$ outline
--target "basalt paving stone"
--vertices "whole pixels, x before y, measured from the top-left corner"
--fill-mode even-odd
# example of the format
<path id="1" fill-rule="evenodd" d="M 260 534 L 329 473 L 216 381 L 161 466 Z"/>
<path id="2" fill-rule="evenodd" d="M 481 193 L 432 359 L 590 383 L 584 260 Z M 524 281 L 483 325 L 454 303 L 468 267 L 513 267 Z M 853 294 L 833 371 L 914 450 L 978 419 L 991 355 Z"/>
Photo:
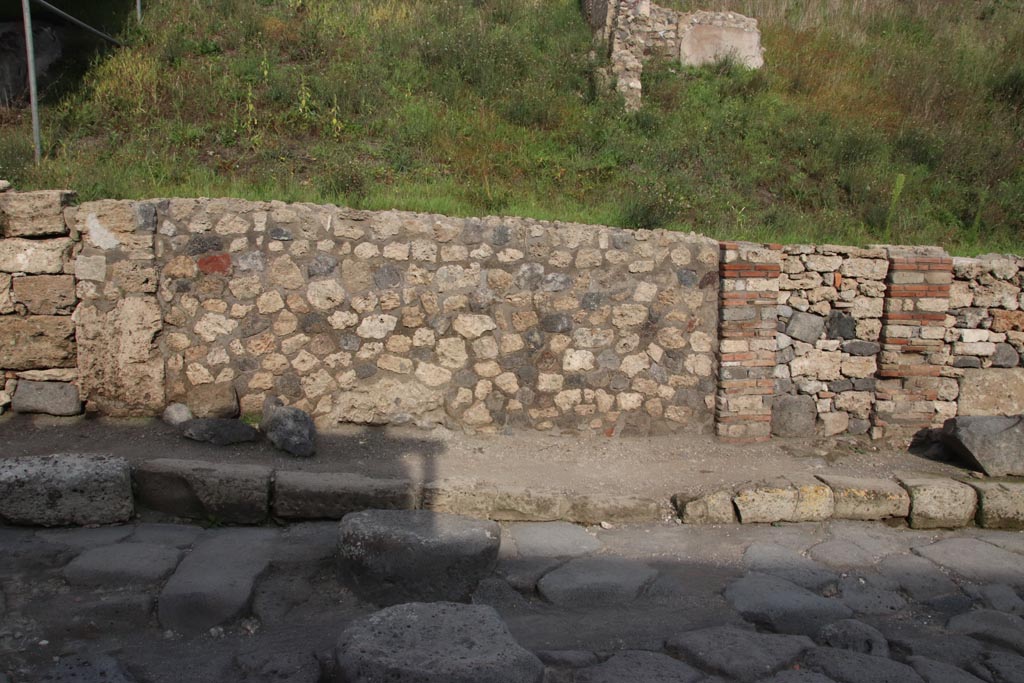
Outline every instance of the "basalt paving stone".
<path id="1" fill-rule="evenodd" d="M 224 529 L 208 534 L 181 563 L 176 571 L 166 583 L 159 597 L 159 619 L 164 628 L 183 633 L 195 633 L 217 626 L 244 614 L 248 607 L 256 580 L 269 566 L 274 541 L 279 533 L 269 529 Z"/>
<path id="2" fill-rule="evenodd" d="M 509 525 L 508 530 L 518 555 L 525 558 L 536 557 L 575 557 L 596 552 L 602 548 L 601 542 L 580 526 L 563 522 L 548 522 L 546 523 L 514 523 Z"/>
<path id="3" fill-rule="evenodd" d="M 158 544 L 183 549 L 187 548 L 194 544 L 202 534 L 204 530 L 201 526 L 167 523 L 141 523 L 136 526 L 134 532 L 127 538 L 127 542 Z"/>
<path id="4" fill-rule="evenodd" d="M 960 592 L 958 586 L 931 561 L 915 554 L 890 555 L 878 565 L 878 570 L 881 574 L 898 583 L 901 590 L 914 600 L 922 601 Z"/>
<path id="5" fill-rule="evenodd" d="M 573 680 L 576 683 L 692 683 L 704 679 L 704 674 L 685 663 L 663 654 L 640 651 L 628 651 L 614 655 L 601 664 L 578 670 Z"/>
<path id="6" fill-rule="evenodd" d="M 840 683 L 923 683 L 923 679 L 910 667 L 890 659 L 852 652 L 848 650 L 820 647 L 811 650 L 804 655 L 803 664 L 811 670 L 820 672 Z"/>
<path id="7" fill-rule="evenodd" d="M 966 538 L 950 538 L 930 545 L 913 547 L 914 552 L 951 571 L 969 580 L 987 583 L 1003 583 L 1024 588 L 1024 557 L 982 541 Z"/>
<path id="8" fill-rule="evenodd" d="M 952 632 L 965 634 L 982 641 L 1013 650 L 1019 654 L 1024 654 L 1024 618 L 987 609 L 978 609 L 951 618 L 947 625 L 947 629 Z"/>
<path id="9" fill-rule="evenodd" d="M 823 597 L 785 580 L 765 575 L 750 574 L 729 585 L 725 592 L 726 600 L 748 621 L 780 633 L 813 635 L 825 624 L 852 616 L 852 610 L 838 600 Z"/>
<path id="10" fill-rule="evenodd" d="M 669 652 L 688 661 L 704 670 L 724 675 L 744 682 L 756 680 L 779 670 L 796 660 L 800 655 L 815 645 L 809 637 L 758 633 L 754 630 L 731 627 L 714 627 L 680 634 L 668 639 L 666 646 Z"/>
<path id="11" fill-rule="evenodd" d="M 77 655 L 63 658 L 41 677 L 40 683 L 70 683 L 80 681 L 86 682 L 119 683 L 137 683 L 138 679 L 132 676 L 117 659 L 108 655 Z"/>
<path id="12" fill-rule="evenodd" d="M 928 683 L 983 683 L 982 679 L 955 666 L 921 657 L 909 657 L 906 662 Z"/>
<path id="13" fill-rule="evenodd" d="M 789 670 L 780 672 L 769 678 L 763 679 L 761 683 L 835 683 L 832 679 L 821 674 L 800 669 L 802 670 Z"/>
<path id="14" fill-rule="evenodd" d="M 443 602 L 433 603 L 411 603 L 386 608 L 356 622 L 340 635 L 336 651 L 336 662 L 343 679 L 348 683 L 374 683 L 378 681 L 398 683 L 541 683 L 544 676 L 544 666 L 534 655 L 517 644 L 496 612 L 491 607 Z"/>
<path id="15" fill-rule="evenodd" d="M 850 619 L 846 619 L 831 623 L 823 627 L 815 637 L 815 641 L 824 646 L 841 649 L 845 649 L 864 654 L 882 657 L 888 657 L 890 653 L 888 642 L 883 634 L 877 629 L 861 621 Z"/>
<path id="16" fill-rule="evenodd" d="M 27 615 L 41 624 L 48 624 L 47 636 L 55 640 L 91 639 L 139 631 L 151 625 L 155 599 L 152 594 L 132 591 L 116 591 L 98 592 L 75 590 L 67 593 L 60 593 L 44 599 L 36 598 L 30 601 L 26 608 Z"/>
<path id="17" fill-rule="evenodd" d="M 755 543 L 749 546 L 743 558 L 751 571 L 772 575 L 787 580 L 810 590 L 819 591 L 836 582 L 839 578 L 834 572 L 790 549 L 780 545 L 764 543 Z"/>
<path id="18" fill-rule="evenodd" d="M 1024 657 L 1004 652 L 987 652 L 976 662 L 969 667 L 971 672 L 986 680 L 994 680 L 1000 683 L 1024 683 Z"/>
<path id="19" fill-rule="evenodd" d="M 842 568 L 872 564 L 877 559 L 871 552 L 854 543 L 843 540 L 830 540 L 814 546 L 808 550 L 809 557 L 816 561 L 833 568 Z"/>
<path id="20" fill-rule="evenodd" d="M 585 557 L 572 560 L 545 575 L 537 584 L 538 590 L 545 599 L 556 605 L 570 607 L 585 607 L 593 605 L 605 605 L 626 603 L 636 599 L 657 574 L 655 570 L 642 563 L 613 557 Z"/>
<path id="21" fill-rule="evenodd" d="M 182 555 L 180 550 L 161 545 L 142 543 L 118 543 L 85 551 L 69 563 L 63 570 L 64 577 L 70 585 L 119 587 L 125 585 L 158 583 L 168 577 L 178 565 Z"/>
<path id="22" fill-rule="evenodd" d="M 117 525 L 94 528 L 72 528 L 52 530 L 44 530 L 37 532 L 39 537 L 51 543 L 58 543 L 77 550 L 84 550 L 113 544 L 122 541 L 133 533 L 135 529 L 130 525 Z"/>
<path id="23" fill-rule="evenodd" d="M 857 614 L 887 614 L 897 612 L 907 606 L 906 600 L 898 593 L 880 586 L 876 583 L 862 576 L 850 575 L 842 578 L 839 583 L 839 599 Z"/>

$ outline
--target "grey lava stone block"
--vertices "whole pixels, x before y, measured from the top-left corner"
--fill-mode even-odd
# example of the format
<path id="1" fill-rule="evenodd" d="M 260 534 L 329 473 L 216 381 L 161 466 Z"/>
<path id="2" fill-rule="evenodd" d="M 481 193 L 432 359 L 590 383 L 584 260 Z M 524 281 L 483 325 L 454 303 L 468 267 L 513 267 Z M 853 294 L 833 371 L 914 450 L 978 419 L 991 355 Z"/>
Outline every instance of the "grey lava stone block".
<path id="1" fill-rule="evenodd" d="M 101 455 L 57 454 L 56 455 L 16 458 L 0 461 L 0 518 L 12 524 L 51 526 L 121 523 L 130 518 L 134 511 L 129 464 L 124 458 Z"/>

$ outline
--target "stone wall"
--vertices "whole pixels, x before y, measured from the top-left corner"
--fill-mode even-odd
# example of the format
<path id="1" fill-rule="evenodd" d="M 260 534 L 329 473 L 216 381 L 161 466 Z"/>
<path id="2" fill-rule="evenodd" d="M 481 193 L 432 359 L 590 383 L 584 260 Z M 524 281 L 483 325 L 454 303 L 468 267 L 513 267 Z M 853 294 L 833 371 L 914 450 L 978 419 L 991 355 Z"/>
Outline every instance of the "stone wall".
<path id="1" fill-rule="evenodd" d="M 79 392 L 88 409 L 111 415 L 155 415 L 169 402 L 208 403 L 226 395 L 245 412 L 256 412 L 269 395 L 313 413 L 319 424 L 407 422 L 491 431 L 515 426 L 610 435 L 713 430 L 724 439 L 754 441 L 780 436 L 863 434 L 904 438 L 936 429 L 950 416 L 1024 413 L 1024 260 L 1009 255 L 955 260 L 936 247 L 790 245 L 717 242 L 698 236 L 508 218 L 459 218 L 399 212 L 365 212 L 331 206 L 215 199 L 88 202 L 75 207 L 71 192 L 0 193 L 0 368 L 5 374 L 0 409 L 13 401 L 15 410 L 74 413 L 80 409 Z"/>
<path id="2" fill-rule="evenodd" d="M 628 110 L 635 110 L 641 107 L 643 62 L 655 56 L 676 60 L 686 66 L 701 66 L 729 56 L 749 68 L 760 68 L 764 63 L 757 21 L 732 12 L 699 12 L 683 13 L 661 7 L 647 0 L 582 0 L 581 9 L 597 40 L 607 45 L 612 79 Z"/>
<path id="3" fill-rule="evenodd" d="M 397 212 L 368 213 L 332 207 L 219 200 L 172 200 L 151 202 L 89 202 L 78 207 L 73 217 L 84 238 L 78 265 L 80 306 L 77 315 L 83 396 L 98 410 L 118 414 L 155 413 L 168 401 L 186 401 L 200 393 L 234 391 L 244 412 L 256 412 L 271 393 L 312 414 L 320 424 L 410 421 L 492 430 L 510 425 L 614 433 L 711 429 L 715 376 L 718 248 L 715 242 L 702 237 L 504 218 L 462 219 Z"/>
<path id="4" fill-rule="evenodd" d="M 34 392 L 56 389 L 67 400 L 77 403 L 77 394 L 71 382 L 77 379 L 77 364 L 74 323 L 71 316 L 77 304 L 73 273 L 75 241 L 65 217 L 66 209 L 74 199 L 74 193 L 59 191 L 39 192 L 21 195 L 0 191 L 0 371 L 4 383 L 0 387 L 0 413 L 9 406 L 20 381 L 22 386 L 21 399 Z M 76 395 L 68 397 L 68 389 Z"/>

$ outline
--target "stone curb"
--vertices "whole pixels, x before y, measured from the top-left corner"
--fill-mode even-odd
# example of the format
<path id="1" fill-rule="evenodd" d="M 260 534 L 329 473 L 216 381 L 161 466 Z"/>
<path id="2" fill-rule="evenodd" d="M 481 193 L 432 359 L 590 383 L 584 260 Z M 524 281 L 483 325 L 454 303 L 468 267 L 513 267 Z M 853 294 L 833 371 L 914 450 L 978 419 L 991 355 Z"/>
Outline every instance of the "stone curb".
<path id="1" fill-rule="evenodd" d="M 974 524 L 982 528 L 1016 530 L 1024 529 L 1024 479 L 960 479 L 920 473 L 900 473 L 895 480 L 822 474 L 815 476 L 783 477 L 763 482 L 749 482 L 725 490 L 683 492 L 672 496 L 672 502 L 684 524 L 704 524 L 810 522 L 831 519 L 869 520 L 904 520 L 914 529 L 962 528 Z"/>
<path id="2" fill-rule="evenodd" d="M 131 515 L 131 504 L 182 518 L 232 524 L 260 524 L 271 518 L 285 521 L 339 519 L 349 512 L 371 509 L 422 509 L 500 521 L 563 521 L 584 524 L 627 524 L 678 519 L 687 524 L 814 522 L 832 519 L 875 520 L 903 520 L 914 529 L 959 528 L 973 524 L 986 529 L 1024 530 L 1024 480 L 953 478 L 921 473 L 899 473 L 894 480 L 826 474 L 786 476 L 763 482 L 749 482 L 726 489 L 677 493 L 670 502 L 639 496 L 618 496 L 513 486 L 466 479 L 435 480 L 422 485 L 406 479 L 375 479 L 355 473 L 321 473 L 272 469 L 266 466 L 171 459 L 159 459 L 131 466 L 131 497 L 126 490 L 115 521 L 123 521 Z M 30 525 L 67 525 L 95 523 L 105 520 L 68 514 L 58 518 L 0 514 L 0 522 Z M 35 487 L 53 492 L 62 484 L 51 480 L 52 464 L 37 471 Z M 72 456 L 102 460 L 106 456 Z M 62 456 L 43 456 L 47 463 Z"/>

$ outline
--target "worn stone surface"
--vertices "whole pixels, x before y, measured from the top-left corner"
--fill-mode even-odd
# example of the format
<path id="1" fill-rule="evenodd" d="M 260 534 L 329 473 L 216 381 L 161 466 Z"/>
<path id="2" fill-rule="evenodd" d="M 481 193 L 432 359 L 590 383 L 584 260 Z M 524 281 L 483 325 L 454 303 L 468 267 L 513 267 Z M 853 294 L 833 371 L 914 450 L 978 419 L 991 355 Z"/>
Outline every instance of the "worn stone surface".
<path id="1" fill-rule="evenodd" d="M 694 683 L 704 678 L 700 671 L 678 660 L 664 654 L 640 651 L 628 651 L 615 654 L 603 663 L 583 668 L 576 672 L 573 680 L 579 683 Z"/>
<path id="2" fill-rule="evenodd" d="M 777 544 L 765 543 L 754 543 L 749 546 L 744 554 L 744 560 L 749 570 L 778 577 L 817 592 L 836 583 L 838 577 L 834 572 L 793 550 Z"/>
<path id="3" fill-rule="evenodd" d="M 1024 654 L 1024 621 L 1021 617 L 987 609 L 978 609 L 950 618 L 947 628 L 953 632 L 966 634 L 983 641 L 1002 647 L 1011 649 L 1020 654 Z"/>
<path id="4" fill-rule="evenodd" d="M 970 580 L 988 583 L 1002 583 L 1019 587 L 1024 586 L 1024 569 L 1018 555 L 980 540 L 964 538 L 940 540 L 932 545 L 914 547 L 914 552 L 951 571 Z"/>
<path id="5" fill-rule="evenodd" d="M 910 496 L 910 510 L 909 517 L 910 527 L 918 529 L 945 528 L 955 528 L 965 526 L 974 519 L 977 507 L 977 493 L 969 486 L 948 478 L 906 475 L 900 475 L 899 480 Z"/>
<path id="6" fill-rule="evenodd" d="M 672 653 L 708 671 L 744 682 L 762 679 L 794 662 L 801 654 L 814 646 L 814 642 L 806 636 L 764 634 L 751 630 L 727 626 L 702 629 L 688 632 L 669 638 L 666 643 L 667 650 Z"/>
<path id="7" fill-rule="evenodd" d="M 822 316 L 801 312 L 797 312 L 792 315 L 786 329 L 786 334 L 790 337 L 797 339 L 805 343 L 814 344 L 821 336 L 824 332 L 826 320 Z"/>
<path id="8" fill-rule="evenodd" d="M 160 623 L 163 628 L 182 633 L 199 633 L 245 614 L 248 607 L 256 580 L 268 567 L 276 532 L 268 529 L 227 529 L 208 534 L 183 560 L 160 593 L 158 613 Z"/>
<path id="9" fill-rule="evenodd" d="M 13 396 L 12 407 L 15 412 L 26 413 L 43 413 L 58 416 L 67 416 L 76 415 L 82 412 L 82 405 L 77 387 L 73 384 L 60 382 L 38 382 L 21 379 Z"/>
<path id="10" fill-rule="evenodd" d="M 948 419 L 943 426 L 942 437 L 945 446 L 972 466 L 979 468 L 990 476 L 1024 476 L 1024 415 L 1007 416 L 964 416 Z"/>
<path id="11" fill-rule="evenodd" d="M 306 412 L 291 406 L 286 406 L 276 397 L 268 397 L 264 402 L 260 429 L 277 448 L 295 456 L 304 457 L 312 456 L 316 449 L 316 429 L 312 419 Z"/>
<path id="12" fill-rule="evenodd" d="M 261 522 L 267 517 L 269 505 L 271 468 L 264 466 L 171 459 L 154 459 L 138 465 L 131 471 L 140 505 L 176 516 L 195 519 L 210 519 L 228 523 L 249 524 Z"/>
<path id="13" fill-rule="evenodd" d="M 894 481 L 874 478 L 864 478 L 830 475 L 818 475 L 820 479 L 832 489 L 834 496 L 834 518 L 841 519 L 870 520 L 891 517 L 905 517 L 909 514 L 910 498 L 907 492 Z"/>
<path id="14" fill-rule="evenodd" d="M 343 577 L 360 594 L 380 605 L 418 599 L 463 601 L 468 599 L 479 581 L 494 568 L 500 542 L 500 530 L 496 523 L 424 510 L 370 510 L 346 515 L 339 526 L 339 566 Z"/>
<path id="15" fill-rule="evenodd" d="M 852 619 L 847 619 L 831 623 L 823 627 L 815 636 L 815 641 L 822 645 L 833 648 L 844 649 L 864 654 L 881 657 L 887 657 L 891 654 L 888 642 L 882 633 L 877 629 L 864 622 Z"/>
<path id="16" fill-rule="evenodd" d="M 105 524 L 126 521 L 134 510 L 129 467 L 125 459 L 100 455 L 60 454 L 56 455 L 0 459 L 0 518 L 8 523 L 47 526 Z"/>
<path id="17" fill-rule="evenodd" d="M 538 590 L 545 599 L 556 605 L 565 606 L 576 604 L 619 604 L 635 600 L 648 583 L 654 579 L 656 572 L 648 566 L 615 558 L 593 557 L 585 557 L 572 560 L 545 575 L 537 584 Z"/>
<path id="18" fill-rule="evenodd" d="M 725 592 L 725 597 L 733 607 L 749 621 L 780 633 L 813 635 L 825 624 L 852 616 L 852 611 L 839 601 L 823 597 L 783 579 L 764 575 L 749 575 L 730 584 Z"/>
<path id="19" fill-rule="evenodd" d="M 508 531 L 519 556 L 524 558 L 539 557 L 574 557 L 596 552 L 603 546 L 596 538 L 579 526 L 563 522 L 546 522 L 544 523 L 514 523 L 509 525 Z"/>
<path id="20" fill-rule="evenodd" d="M 76 363 L 75 326 L 70 318 L 63 316 L 32 316 L 23 318 L 18 316 L 0 316 L 0 367 L 11 370 L 26 370 L 74 367 Z"/>
<path id="21" fill-rule="evenodd" d="M 488 606 L 439 603 L 412 603 L 386 608 L 352 624 L 339 638 L 335 654 L 338 669 L 347 681 L 362 683 L 385 680 L 401 683 L 474 683 L 487 680 L 496 683 L 540 683 L 544 677 L 544 666 L 535 656 L 517 644 L 496 612 Z"/>
<path id="22" fill-rule="evenodd" d="M 166 579 L 177 566 L 183 554 L 176 548 L 155 544 L 137 543 L 118 543 L 85 551 L 65 567 L 62 573 L 69 584 L 81 586 L 104 586 L 118 588 L 126 585 L 155 583 Z"/>
<path id="23" fill-rule="evenodd" d="M 73 275 L 37 275 L 17 277 L 13 278 L 11 297 L 15 305 L 23 306 L 29 314 L 40 315 L 70 315 L 77 301 Z"/>
<path id="24" fill-rule="evenodd" d="M 821 672 L 839 683 L 923 683 L 923 679 L 910 667 L 887 658 L 863 654 L 844 649 L 826 648 L 814 648 L 806 654 L 804 660 L 804 665 L 813 671 Z"/>
<path id="25" fill-rule="evenodd" d="M 407 479 L 376 479 L 357 474 L 286 471 L 277 471 L 274 480 L 273 515 L 288 519 L 342 519 L 347 513 L 373 509 L 416 509 L 420 499 L 419 488 Z"/>
<path id="26" fill-rule="evenodd" d="M 967 483 L 975 489 L 978 495 L 978 510 L 976 520 L 979 525 L 986 528 L 1017 530 L 1024 529 L 1024 482 L 1012 481 L 987 481 L 967 480 Z"/>

